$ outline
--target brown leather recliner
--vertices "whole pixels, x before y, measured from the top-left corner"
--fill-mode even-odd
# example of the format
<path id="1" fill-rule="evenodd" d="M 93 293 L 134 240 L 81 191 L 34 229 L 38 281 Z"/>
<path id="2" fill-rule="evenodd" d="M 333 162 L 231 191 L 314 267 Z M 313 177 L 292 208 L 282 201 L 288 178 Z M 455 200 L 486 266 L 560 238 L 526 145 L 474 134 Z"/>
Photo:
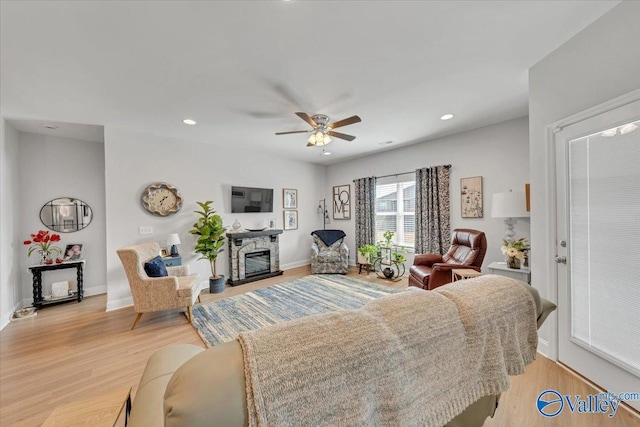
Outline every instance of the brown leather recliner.
<path id="1" fill-rule="evenodd" d="M 469 229 L 456 229 L 452 231 L 451 246 L 445 255 L 434 254 L 415 254 L 414 262 L 409 271 L 409 285 L 431 290 L 448 283 L 452 281 L 451 270 L 457 268 L 466 268 L 480 271 L 482 263 L 486 253 L 487 245 L 485 233 L 477 230 Z"/>

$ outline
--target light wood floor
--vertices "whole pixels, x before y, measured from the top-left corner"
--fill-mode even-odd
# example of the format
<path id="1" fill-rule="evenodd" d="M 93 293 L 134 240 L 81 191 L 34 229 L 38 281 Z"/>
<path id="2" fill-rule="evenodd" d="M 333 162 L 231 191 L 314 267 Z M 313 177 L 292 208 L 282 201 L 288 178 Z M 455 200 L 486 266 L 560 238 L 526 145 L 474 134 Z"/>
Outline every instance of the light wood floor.
<path id="1" fill-rule="evenodd" d="M 106 296 L 87 297 L 81 304 L 71 303 L 41 309 L 36 317 L 10 323 L 0 334 L 0 426 L 40 426 L 56 406 L 101 394 L 120 387 L 133 386 L 134 393 L 148 357 L 157 349 L 172 343 L 189 343 L 204 346 L 197 334 L 179 311 L 145 314 L 134 331 L 129 331 L 136 314 L 131 307 L 105 313 Z M 620 409 L 613 420 L 601 415 L 562 415 L 550 420 L 543 419 L 535 410 L 535 399 L 542 390 L 553 388 L 565 394 L 591 394 L 594 390 L 552 362 L 539 355 L 538 359 L 528 367 L 524 375 L 512 378 L 512 388 L 503 395 L 494 419 L 487 421 L 486 426 L 640 426 L 640 420 Z M 227 289 L 221 294 L 201 293 L 203 304 L 309 274 L 309 267 L 301 267 L 288 271 L 282 276 Z M 393 283 L 353 270 L 348 275 L 401 289 L 407 286 L 406 280 Z"/>

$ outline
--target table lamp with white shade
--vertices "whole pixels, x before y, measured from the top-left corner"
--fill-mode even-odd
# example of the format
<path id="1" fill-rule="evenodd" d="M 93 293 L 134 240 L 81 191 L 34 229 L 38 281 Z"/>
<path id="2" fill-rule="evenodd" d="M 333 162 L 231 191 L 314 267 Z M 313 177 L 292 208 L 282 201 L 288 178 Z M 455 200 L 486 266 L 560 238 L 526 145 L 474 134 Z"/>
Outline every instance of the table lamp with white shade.
<path id="1" fill-rule="evenodd" d="M 177 256 L 179 255 L 177 247 L 177 245 L 181 244 L 180 237 L 179 239 L 179 234 L 175 233 L 171 233 L 173 234 L 169 234 L 166 243 L 168 246 L 171 245 L 170 254 L 172 256 Z"/>
<path id="2" fill-rule="evenodd" d="M 513 241 L 515 236 L 514 226 L 517 222 L 517 218 L 529 217 L 531 215 L 526 210 L 525 192 L 513 192 L 510 190 L 509 192 L 493 194 L 491 215 L 495 218 L 504 218 L 504 222 L 506 225 L 504 240 Z"/>

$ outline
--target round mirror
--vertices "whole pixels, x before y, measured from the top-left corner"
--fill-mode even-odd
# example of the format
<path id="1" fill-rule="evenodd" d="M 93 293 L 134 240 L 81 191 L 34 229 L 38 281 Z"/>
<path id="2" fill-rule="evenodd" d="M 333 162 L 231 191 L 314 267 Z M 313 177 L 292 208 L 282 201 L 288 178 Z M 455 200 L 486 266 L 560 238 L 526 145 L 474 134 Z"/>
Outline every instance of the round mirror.
<path id="1" fill-rule="evenodd" d="M 51 230 L 64 233 L 73 232 L 81 230 L 88 226 L 92 219 L 92 210 L 86 203 L 81 200 L 67 197 L 54 199 L 46 203 L 42 208 L 40 212 L 40 218 L 42 223 Z"/>

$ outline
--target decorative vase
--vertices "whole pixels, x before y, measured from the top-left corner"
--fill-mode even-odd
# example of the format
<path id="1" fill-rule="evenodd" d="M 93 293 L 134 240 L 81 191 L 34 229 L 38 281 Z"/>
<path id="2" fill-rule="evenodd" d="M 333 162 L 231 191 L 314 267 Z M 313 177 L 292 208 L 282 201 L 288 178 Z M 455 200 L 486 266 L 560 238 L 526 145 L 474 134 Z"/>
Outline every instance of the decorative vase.
<path id="1" fill-rule="evenodd" d="M 509 268 L 516 269 L 520 269 L 520 260 L 516 257 L 507 257 L 507 264 Z"/>
<path id="2" fill-rule="evenodd" d="M 241 227 L 241 226 L 240 222 L 236 219 L 232 225 L 232 229 L 235 231 L 239 231 Z"/>
<path id="3" fill-rule="evenodd" d="M 49 253 L 41 250 L 40 252 L 39 250 L 40 260 L 40 264 L 44 266 L 49 258 Z"/>

